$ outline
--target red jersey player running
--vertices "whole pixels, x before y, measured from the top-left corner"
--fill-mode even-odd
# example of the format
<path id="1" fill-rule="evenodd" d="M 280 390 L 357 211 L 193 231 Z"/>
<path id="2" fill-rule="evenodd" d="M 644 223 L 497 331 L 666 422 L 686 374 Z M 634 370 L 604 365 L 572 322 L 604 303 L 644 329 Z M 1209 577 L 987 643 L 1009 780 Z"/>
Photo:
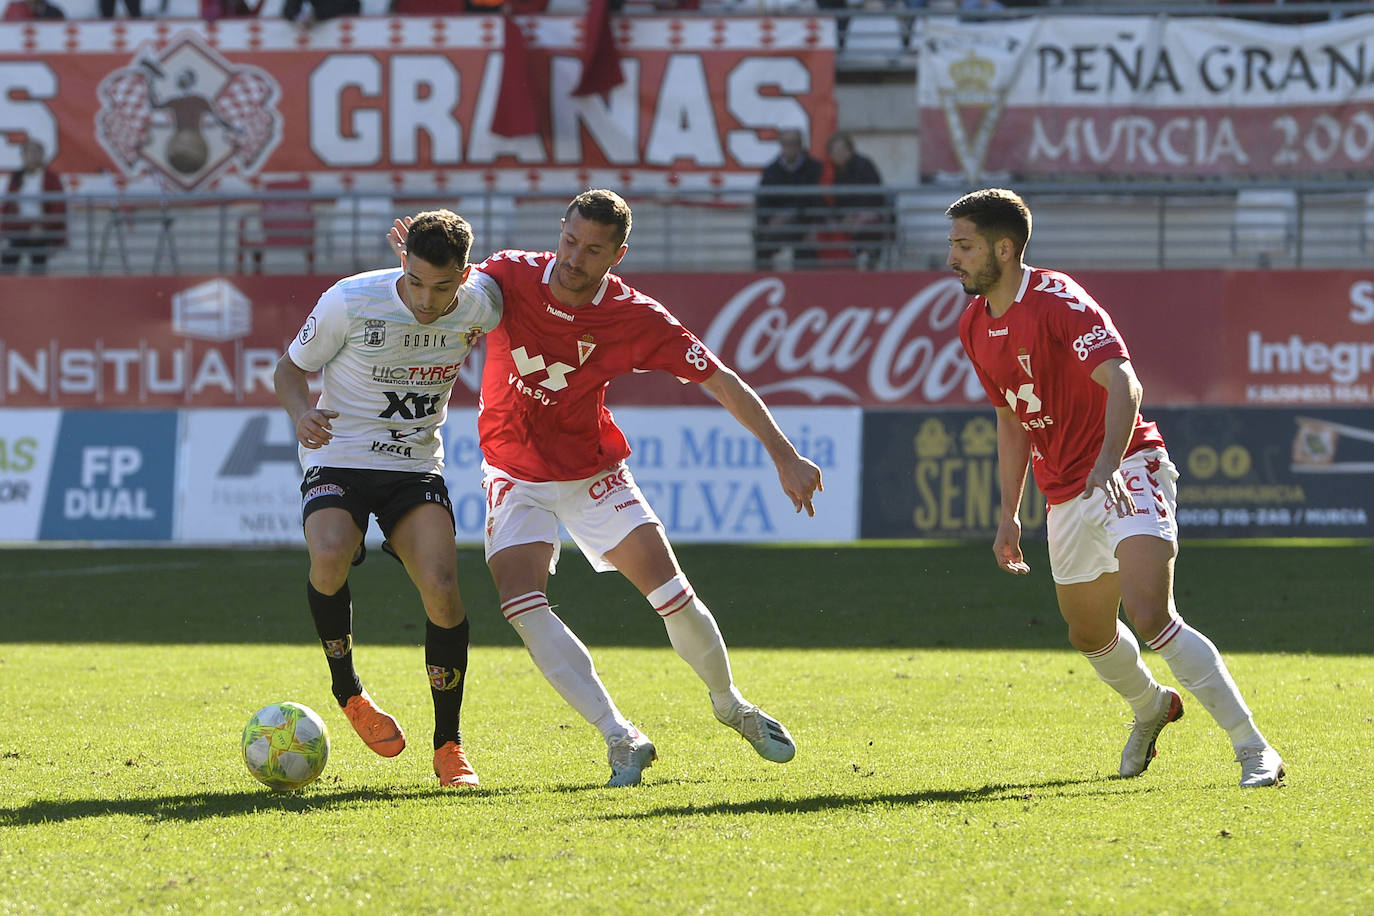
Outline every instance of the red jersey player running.
<path id="1" fill-rule="evenodd" d="M 796 451 L 756 393 L 657 302 L 608 272 L 624 258 L 632 220 L 629 205 L 613 191 L 591 190 L 577 196 L 566 210 L 556 252 L 501 251 L 476 267 L 499 285 L 504 304 L 502 321 L 488 337 L 478 425 L 487 498 L 485 551 L 506 619 L 517 629 L 536 665 L 562 697 L 600 731 L 607 742 L 612 786 L 636 785 L 656 755 L 656 747 L 619 712 L 597 675 L 586 647 L 551 610 L 545 589 L 559 555 L 561 522 L 597 571 L 619 570 L 645 597 L 664 622 L 671 645 L 707 685 L 716 719 L 741 733 L 764 759 L 785 763 L 796 754 L 788 730 L 743 697 L 734 684 L 726 647 L 713 617 L 682 572 L 661 524 L 625 463 L 631 449 L 603 401 L 610 380 L 638 370 L 661 370 L 700 384 L 764 445 L 796 510 L 813 515 L 812 498 L 823 482 L 818 467 Z M 391 241 L 399 249 L 404 245 L 405 225 L 398 222 Z"/>
<path id="2" fill-rule="evenodd" d="M 1050 506 L 1047 523 L 1050 564 L 1070 642 L 1132 707 L 1135 721 L 1120 762 L 1121 777 L 1137 777 L 1150 765 L 1161 729 L 1184 714 L 1180 694 L 1158 683 L 1141 659 L 1138 642 L 1117 614 L 1121 606 L 1134 628 L 1229 735 L 1241 767 L 1241 787 L 1276 785 L 1286 775 L 1279 755 L 1262 736 L 1214 644 L 1178 616 L 1171 589 L 1178 541 L 1175 510 L 1176 474 L 1155 424 L 1140 418 L 1142 392 L 1124 342 L 1107 313 L 1068 274 L 1027 266 L 1022 259 L 1032 226 L 1031 213 L 1017 193 L 990 188 L 965 195 L 946 209 L 951 222 L 949 263 L 973 298 L 958 325 L 962 343 L 997 411 L 1001 520 L 993 549 L 999 566 L 1016 575 L 1030 572 L 1020 549 L 1019 508 L 1029 462 Z"/>

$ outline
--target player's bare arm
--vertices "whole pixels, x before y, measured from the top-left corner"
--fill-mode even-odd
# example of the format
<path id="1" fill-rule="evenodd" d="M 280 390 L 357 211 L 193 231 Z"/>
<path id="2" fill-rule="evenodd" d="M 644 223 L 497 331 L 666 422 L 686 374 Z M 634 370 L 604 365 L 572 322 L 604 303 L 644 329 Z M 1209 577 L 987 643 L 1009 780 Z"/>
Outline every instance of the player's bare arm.
<path id="1" fill-rule="evenodd" d="M 310 394 L 307 373 L 294 363 L 285 353 L 279 360 L 274 373 L 274 388 L 279 399 L 291 419 L 298 442 L 307 448 L 319 448 L 328 442 L 332 437 L 330 420 L 338 416 L 336 411 L 314 407 Z"/>
<path id="2" fill-rule="evenodd" d="M 1119 517 L 1126 518 L 1134 512 L 1134 503 L 1119 469 L 1126 448 L 1130 441 L 1143 392 L 1129 360 L 1114 358 L 1101 363 L 1091 374 L 1092 379 L 1108 391 L 1108 397 L 1104 417 L 1104 441 L 1099 455 L 1084 484 L 1083 498 L 1089 498 L 1094 490 L 1101 489 Z"/>
<path id="3" fill-rule="evenodd" d="M 1008 407 L 997 407 L 997 415 L 999 480 L 1001 492 L 1001 510 L 999 524 L 993 547 L 995 559 L 1001 569 L 1016 575 L 1027 575 L 1030 570 L 1019 545 L 1022 527 L 1019 518 L 1019 509 L 1027 476 L 1031 450 L 1030 438 L 1015 411 Z"/>
<path id="4" fill-rule="evenodd" d="M 815 515 L 812 499 L 816 491 L 823 491 L 822 476 L 817 465 L 799 454 L 788 438 L 781 431 L 773 417 L 755 391 L 728 368 L 722 367 L 700 384 L 704 388 L 762 443 L 774 462 L 783 490 L 799 513 L 804 507 L 809 517 Z"/>

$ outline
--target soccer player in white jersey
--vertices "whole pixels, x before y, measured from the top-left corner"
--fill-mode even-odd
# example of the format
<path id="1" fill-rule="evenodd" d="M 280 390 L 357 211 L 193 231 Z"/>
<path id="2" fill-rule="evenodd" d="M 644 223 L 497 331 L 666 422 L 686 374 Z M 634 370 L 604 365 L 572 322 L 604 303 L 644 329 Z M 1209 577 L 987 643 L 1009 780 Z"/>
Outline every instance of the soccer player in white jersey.
<path id="1" fill-rule="evenodd" d="M 488 337 L 478 424 L 487 499 L 485 551 L 506 619 L 516 628 L 538 668 L 564 699 L 601 732 L 607 744 L 611 786 L 635 785 L 657 755 L 655 747 L 616 707 L 596 672 L 586 647 L 551 610 L 546 591 L 559 554 L 561 522 L 597 571 L 620 570 L 663 619 L 671 645 L 707 685 L 715 718 L 742 734 L 762 757 L 779 763 L 793 759 L 796 745 L 785 727 L 743 698 L 733 679 L 727 650 L 713 616 L 682 573 L 663 528 L 625 463 L 631 449 L 603 401 L 611 379 L 638 370 L 661 370 L 700 384 L 765 446 L 794 509 L 813 515 L 812 497 L 822 484 L 819 468 L 796 451 L 756 393 L 657 302 L 608 272 L 625 256 L 632 218 L 628 204 L 615 192 L 592 189 L 575 198 L 565 212 L 556 252 L 502 251 L 476 267 L 499 285 L 504 306 L 502 322 Z M 405 221 L 398 221 L 391 240 L 399 252 L 405 244 Z"/>
<path id="2" fill-rule="evenodd" d="M 1179 616 L 1172 593 L 1178 538 L 1175 507 L 1177 473 L 1157 428 L 1138 414 L 1143 393 L 1123 340 L 1108 314 L 1068 274 L 1028 266 L 1022 261 L 1033 223 L 1030 211 L 1018 195 L 1006 189 L 985 189 L 962 196 L 945 211 L 951 222 L 948 262 L 973 298 L 960 319 L 959 336 L 997 413 L 1001 518 L 993 549 L 998 565 L 1014 575 L 1030 572 L 1021 552 L 1018 512 L 1029 464 L 1049 504 L 1047 525 L 1050 566 L 1070 642 L 1133 709 L 1134 725 L 1121 757 L 1120 776 L 1137 777 L 1150 765 L 1161 729 L 1184 714 L 1180 694 L 1158 683 L 1141 658 L 1138 642 L 1118 615 L 1119 606 L 1146 644 L 1162 656 L 1175 676 L 1228 733 L 1241 767 L 1242 787 L 1276 785 L 1285 775 L 1282 759 L 1261 734 L 1214 644 Z"/>
<path id="3" fill-rule="evenodd" d="M 354 729 L 374 752 L 390 758 L 405 749 L 405 736 L 394 718 L 380 709 L 363 687 L 353 664 L 352 609 L 348 580 L 351 563 L 362 561 L 364 534 L 372 514 L 418 590 L 426 614 L 425 663 L 434 707 L 433 768 L 443 786 L 475 786 L 479 782 L 462 749 L 459 721 L 469 646 L 469 626 L 458 588 L 453 516 L 444 480 L 441 430 L 456 373 L 477 340 L 499 323 L 501 298 L 493 282 L 468 274 L 472 231 L 467 221 L 447 209 L 421 213 L 413 218 L 409 253 L 398 268 L 345 277 L 323 294 L 276 367 L 275 389 L 295 428 L 304 470 L 302 515 L 310 562 L 306 597 L 331 670 L 332 691 Z M 309 391 L 307 375 L 321 370 L 322 388 L 317 402 Z"/>

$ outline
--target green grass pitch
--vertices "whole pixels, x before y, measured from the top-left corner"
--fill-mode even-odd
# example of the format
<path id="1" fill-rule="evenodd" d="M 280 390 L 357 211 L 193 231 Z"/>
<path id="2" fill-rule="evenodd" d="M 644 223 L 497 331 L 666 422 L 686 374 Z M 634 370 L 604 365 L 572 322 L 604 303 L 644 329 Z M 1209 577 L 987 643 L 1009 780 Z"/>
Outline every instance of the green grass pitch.
<path id="1" fill-rule="evenodd" d="M 721 623 L 741 689 L 791 727 L 800 749 L 793 763 L 770 765 L 711 717 L 705 690 L 668 646 L 660 621 L 620 577 L 595 575 L 569 550 L 549 590 L 559 612 L 584 639 L 618 705 L 655 740 L 661 756 L 640 787 L 610 791 L 602 741 L 542 680 L 499 613 L 480 552 L 462 549 L 459 573 L 474 632 L 464 720 L 464 740 L 483 786 L 466 794 L 437 788 L 431 772 L 422 611 L 400 567 L 378 551 L 352 576 L 357 664 L 370 691 L 403 722 L 411 747 L 392 761 L 373 756 L 353 734 L 329 695 L 327 670 L 304 604 L 304 551 L 8 549 L 0 559 L 0 913 L 283 912 L 593 914 L 597 913 L 1360 914 L 1374 912 L 1374 547 L 1366 542 L 1307 544 L 1185 542 L 1176 577 L 1181 613 L 1220 646 L 1261 727 L 1290 764 L 1285 788 L 1242 791 L 1225 735 L 1185 692 L 1186 717 L 1165 731 L 1155 763 L 1139 780 L 1114 778 L 1130 713 L 1065 641 L 1042 544 L 1029 546 L 1032 577 L 1011 577 L 995 569 L 988 545 L 882 543 L 793 547 L 682 546 L 682 565 Z M 238 738 L 252 712 L 275 700 L 301 701 L 321 713 L 333 733 L 331 760 L 321 779 L 296 794 L 272 794 L 247 775 Z M 1175 683 L 1161 659 L 1146 653 L 1157 677 Z"/>

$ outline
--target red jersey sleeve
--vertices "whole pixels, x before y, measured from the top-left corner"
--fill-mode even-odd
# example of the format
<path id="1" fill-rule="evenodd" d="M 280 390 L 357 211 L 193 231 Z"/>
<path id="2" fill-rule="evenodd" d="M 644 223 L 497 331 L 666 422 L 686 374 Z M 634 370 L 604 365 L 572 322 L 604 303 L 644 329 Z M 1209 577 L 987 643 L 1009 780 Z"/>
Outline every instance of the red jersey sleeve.
<path id="1" fill-rule="evenodd" d="M 1130 359 L 1124 340 L 1110 317 L 1078 283 L 1067 275 L 1052 271 L 1043 271 L 1035 290 L 1048 293 L 1061 303 L 1061 307 L 1049 310 L 1048 326 L 1053 336 L 1059 339 L 1076 360 L 1076 364 L 1088 377 L 1102 363 L 1113 358 Z"/>
<path id="2" fill-rule="evenodd" d="M 636 371 L 662 370 L 671 373 L 681 380 L 699 383 L 711 377 L 721 366 L 719 359 L 690 331 L 686 328 L 659 302 L 624 285 L 644 306 L 633 359 Z"/>

